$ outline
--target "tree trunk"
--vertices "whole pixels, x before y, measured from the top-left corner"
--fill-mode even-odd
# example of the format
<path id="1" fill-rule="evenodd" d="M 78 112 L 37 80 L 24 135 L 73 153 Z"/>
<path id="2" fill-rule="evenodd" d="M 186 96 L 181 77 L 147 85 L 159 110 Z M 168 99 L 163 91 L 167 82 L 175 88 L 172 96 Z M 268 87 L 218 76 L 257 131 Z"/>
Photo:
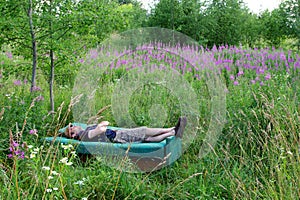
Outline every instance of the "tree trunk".
<path id="1" fill-rule="evenodd" d="M 54 77 L 54 59 L 53 42 L 53 33 L 52 20 L 51 18 L 49 26 L 50 28 L 50 44 L 51 42 L 50 49 L 50 67 L 49 88 L 50 96 L 51 112 L 53 115 L 54 111 L 54 95 L 53 91 Z M 52 0 L 50 0 L 50 13 L 52 17 Z"/>
<path id="2" fill-rule="evenodd" d="M 32 0 L 29 0 L 29 6 L 28 13 L 30 29 L 31 36 L 32 50 L 32 72 L 31 85 L 30 92 L 32 92 L 35 85 L 36 74 L 37 62 L 37 53 L 36 42 L 35 33 L 33 25 L 32 12 L 33 8 L 32 7 Z"/>
<path id="3" fill-rule="evenodd" d="M 54 113 L 54 96 L 53 92 L 54 76 L 54 53 L 52 49 L 50 51 L 50 57 L 51 61 L 50 68 L 51 66 L 50 75 L 50 99 L 51 109 L 51 113 Z"/>

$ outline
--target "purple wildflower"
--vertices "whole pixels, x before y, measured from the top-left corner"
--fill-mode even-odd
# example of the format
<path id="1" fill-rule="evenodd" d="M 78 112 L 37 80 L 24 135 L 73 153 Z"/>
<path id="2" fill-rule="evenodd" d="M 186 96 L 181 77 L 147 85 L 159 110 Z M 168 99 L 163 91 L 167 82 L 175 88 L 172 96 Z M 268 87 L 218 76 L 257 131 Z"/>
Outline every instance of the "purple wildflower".
<path id="1" fill-rule="evenodd" d="M 26 79 L 24 79 L 23 83 L 26 84 L 28 83 L 28 80 Z"/>
<path id="2" fill-rule="evenodd" d="M 251 83 L 254 84 L 257 82 L 255 80 L 251 80 Z"/>
<path id="3" fill-rule="evenodd" d="M 19 86 L 23 83 L 19 80 L 15 80 L 14 83 L 14 85 Z"/>
<path id="4" fill-rule="evenodd" d="M 271 79 L 271 75 L 269 73 L 265 76 L 265 80 L 267 80 Z"/>
<path id="5" fill-rule="evenodd" d="M 37 132 L 37 130 L 35 129 L 33 129 L 29 131 L 29 134 L 36 134 Z"/>
<path id="6" fill-rule="evenodd" d="M 233 84 L 235 85 L 239 85 L 238 81 L 234 81 Z"/>
<path id="7" fill-rule="evenodd" d="M 36 101 L 43 101 L 44 99 L 45 98 L 41 95 L 37 97 L 36 96 Z"/>
<path id="8" fill-rule="evenodd" d="M 257 74 L 264 74 L 264 72 L 265 70 L 261 68 L 259 70 L 258 68 Z"/>
<path id="9" fill-rule="evenodd" d="M 41 91 L 41 88 L 38 86 L 33 86 L 32 91 Z"/>
<path id="10" fill-rule="evenodd" d="M 264 82 L 262 80 L 260 83 L 260 86 L 263 86 L 264 84 Z"/>
<path id="11" fill-rule="evenodd" d="M 224 58 L 223 63 L 233 63 L 233 60 L 227 59 L 225 59 Z"/>
<path id="12" fill-rule="evenodd" d="M 11 52 L 6 52 L 6 56 L 10 59 L 12 59 L 13 56 Z"/>
<path id="13" fill-rule="evenodd" d="M 13 147 L 18 147 L 19 145 L 17 142 L 13 141 L 12 142 Z"/>
<path id="14" fill-rule="evenodd" d="M 9 158 L 13 158 L 13 154 L 8 154 L 7 157 Z"/>
<path id="15" fill-rule="evenodd" d="M 229 65 L 225 65 L 224 67 L 227 71 L 231 71 L 231 69 Z"/>
<path id="16" fill-rule="evenodd" d="M 284 53 L 281 53 L 280 55 L 280 59 L 284 61 L 286 60 L 286 57 Z"/>
<path id="17" fill-rule="evenodd" d="M 19 155 L 23 152 L 20 150 L 16 150 L 15 153 L 17 155 Z"/>
<path id="18" fill-rule="evenodd" d="M 239 71 L 237 75 L 238 76 L 240 76 L 244 74 L 244 72 L 243 71 Z"/>
<path id="19" fill-rule="evenodd" d="M 235 79 L 234 75 L 230 75 L 230 80 L 234 80 Z"/>
<path id="20" fill-rule="evenodd" d="M 20 159 L 24 159 L 25 157 L 25 152 L 23 151 L 21 151 L 19 156 L 17 157 Z"/>
<path id="21" fill-rule="evenodd" d="M 98 57 L 98 53 L 97 50 L 91 50 L 90 53 L 90 58 L 92 59 L 96 59 Z"/>

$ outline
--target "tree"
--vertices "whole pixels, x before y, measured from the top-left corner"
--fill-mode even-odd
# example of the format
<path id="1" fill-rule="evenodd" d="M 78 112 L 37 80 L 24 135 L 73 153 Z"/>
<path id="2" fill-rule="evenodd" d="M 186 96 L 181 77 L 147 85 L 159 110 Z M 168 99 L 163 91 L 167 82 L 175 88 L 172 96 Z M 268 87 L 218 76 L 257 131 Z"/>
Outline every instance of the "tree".
<path id="1" fill-rule="evenodd" d="M 286 0 L 282 2 L 279 7 L 281 16 L 286 19 L 285 23 L 286 23 L 287 36 L 294 38 L 297 40 L 297 45 L 299 51 L 300 49 L 300 0 Z"/>
<path id="2" fill-rule="evenodd" d="M 276 47 L 280 47 L 279 46 L 283 38 L 285 37 L 286 33 L 286 18 L 282 16 L 282 12 L 278 9 L 274 9 L 271 13 L 267 10 L 262 13 L 260 17 L 259 21 L 262 25 L 261 28 L 261 34 L 264 39 L 271 45 Z"/>
<path id="3" fill-rule="evenodd" d="M 119 5 L 116 1 L 106 0 L 75 1 L 71 0 L 26 0 L 18 1 L 16 0 L 6 1 L 6 4 L 0 4 L 0 11 L 4 14 L 0 18 L 0 31 L 1 29 L 0 45 L 7 44 L 13 47 L 14 53 L 32 61 L 32 72 L 31 91 L 35 84 L 35 76 L 37 68 L 41 69 L 49 78 L 49 84 L 51 111 L 54 111 L 54 104 L 53 85 L 55 82 L 66 85 L 67 84 L 71 85 L 79 65 L 77 59 L 83 55 L 90 48 L 95 47 L 111 33 L 141 26 L 146 18 L 146 11 L 141 8 L 139 4 L 130 4 Z"/>
<path id="4" fill-rule="evenodd" d="M 209 42 L 209 46 L 226 44 L 231 45 L 238 45 L 242 38 L 242 26 L 241 26 L 244 22 L 243 7 L 243 3 L 237 0 L 213 0 L 208 7 L 206 12 L 208 16 L 211 20 L 210 30 L 211 34 L 208 36 Z"/>
<path id="5" fill-rule="evenodd" d="M 156 26 L 170 29 L 180 31 L 180 25 L 182 25 L 182 19 L 183 13 L 181 5 L 180 6 L 181 2 L 178 0 L 162 0 L 158 2 L 154 9 L 151 9 L 151 13 L 148 22 L 149 26 Z"/>

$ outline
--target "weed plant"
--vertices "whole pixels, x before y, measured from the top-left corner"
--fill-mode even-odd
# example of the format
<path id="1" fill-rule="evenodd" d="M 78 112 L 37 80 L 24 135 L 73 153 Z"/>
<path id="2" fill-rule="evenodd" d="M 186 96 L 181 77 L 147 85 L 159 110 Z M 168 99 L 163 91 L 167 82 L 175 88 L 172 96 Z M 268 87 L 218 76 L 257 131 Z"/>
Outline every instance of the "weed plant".
<path id="1" fill-rule="evenodd" d="M 119 58 L 109 70 L 101 77 L 95 98 L 97 99 L 96 110 L 109 105 L 116 84 L 129 71 L 128 66 L 139 68 L 154 60 L 160 66 L 168 65 L 179 71 L 196 92 L 199 109 L 199 135 L 176 162 L 159 170 L 147 173 L 130 173 L 107 166 L 102 158 L 91 158 L 82 163 L 82 157 L 76 153 L 76 147 L 69 145 L 54 145 L 44 142 L 41 138 L 51 135 L 57 136 L 59 128 L 63 127 L 73 120 L 72 111 L 72 90 L 67 86 L 56 85 L 55 94 L 57 108 L 55 113 L 48 113 L 49 108 L 47 82 L 40 73 L 35 92 L 29 93 L 29 85 L 24 76 L 18 77 L 15 68 L 0 67 L 0 136 L 0 161 L 0 199 L 292 199 L 297 199 L 300 195 L 300 167 L 299 163 L 300 141 L 300 98 L 300 56 L 295 53 L 278 49 L 246 49 L 226 46 L 200 52 L 196 58 L 189 58 L 190 62 L 186 64 L 179 57 L 147 49 L 140 51 L 138 55 L 127 55 Z M 168 118 L 164 126 L 172 126 L 180 114 L 179 100 L 160 83 L 143 84 L 131 97 L 130 102 L 131 107 L 129 112 L 137 125 L 146 125 L 153 124 L 149 113 L 152 105 L 161 104 L 166 111 Z M 212 147 L 208 155 L 200 159 L 198 155 L 210 122 L 211 96 L 206 82 L 207 60 L 213 61 L 219 75 L 226 86 L 226 123 L 216 145 Z M 108 110 L 102 113 L 104 119 L 115 123 L 112 111 Z M 6 57 L 2 65 L 13 65 L 14 61 L 8 53 L 0 55 Z M 124 166 L 131 165 L 124 159 L 119 165 Z M 188 46 L 184 51 L 187 58 L 189 51 Z"/>

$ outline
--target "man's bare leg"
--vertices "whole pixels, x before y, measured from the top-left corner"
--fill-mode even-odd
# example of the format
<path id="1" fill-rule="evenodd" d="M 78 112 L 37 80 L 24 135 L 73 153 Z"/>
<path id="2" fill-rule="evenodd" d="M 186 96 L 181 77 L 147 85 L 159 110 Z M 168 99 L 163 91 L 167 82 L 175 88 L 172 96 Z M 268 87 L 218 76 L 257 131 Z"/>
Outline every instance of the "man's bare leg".
<path id="1" fill-rule="evenodd" d="M 147 128 L 145 134 L 146 137 L 150 137 L 157 136 L 163 134 L 168 133 L 174 130 L 174 127 L 170 128 Z M 175 134 L 175 131 L 174 132 Z"/>
<path id="2" fill-rule="evenodd" d="M 166 132 L 162 134 L 154 136 L 147 137 L 145 140 L 145 142 L 159 142 L 170 136 L 174 136 L 175 135 L 175 131 L 174 129 L 168 132 Z"/>

